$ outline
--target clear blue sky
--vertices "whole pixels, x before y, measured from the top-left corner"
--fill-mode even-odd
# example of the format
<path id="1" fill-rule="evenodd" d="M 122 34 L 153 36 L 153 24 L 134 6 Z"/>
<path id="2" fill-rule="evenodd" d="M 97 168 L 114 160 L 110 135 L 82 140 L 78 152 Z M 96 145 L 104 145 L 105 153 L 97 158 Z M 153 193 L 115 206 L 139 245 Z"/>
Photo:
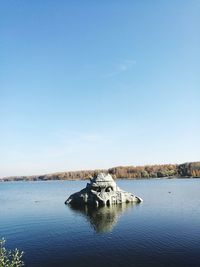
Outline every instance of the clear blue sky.
<path id="1" fill-rule="evenodd" d="M 0 0 L 0 129 L 0 176 L 38 174 L 69 170 L 104 168 L 120 165 L 138 165 L 160 163 L 177 163 L 200 160 L 200 0 L 170 0 L 166 1 L 154 0 L 108 0 L 95 1 L 35 0 Z"/>

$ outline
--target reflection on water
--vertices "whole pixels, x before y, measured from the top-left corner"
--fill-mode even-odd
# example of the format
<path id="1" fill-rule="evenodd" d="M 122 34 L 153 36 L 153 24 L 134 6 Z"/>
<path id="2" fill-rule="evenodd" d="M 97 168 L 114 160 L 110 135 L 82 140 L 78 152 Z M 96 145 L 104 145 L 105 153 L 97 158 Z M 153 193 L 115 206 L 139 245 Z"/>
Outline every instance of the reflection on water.
<path id="1" fill-rule="evenodd" d="M 82 209 L 73 209 L 63 203 L 68 196 L 84 187 L 85 181 L 22 182 L 0 183 L 0 237 L 5 237 L 7 241 L 7 249 L 17 248 L 24 251 L 24 261 L 27 267 L 67 267 L 100 267 L 104 266 L 115 267 L 123 267 L 127 266 L 136 267 L 186 267 L 190 266 L 195 267 L 200 267 L 200 255 L 199 251 L 200 245 L 200 179 L 166 179 L 158 180 L 151 179 L 147 180 L 119 180 L 118 185 L 127 191 L 136 193 L 144 199 L 142 205 L 120 205 L 109 207 L 103 207 L 96 210 L 86 207 Z"/>
<path id="2" fill-rule="evenodd" d="M 70 206 L 70 207 L 73 211 L 78 213 L 82 215 L 86 218 L 97 233 L 110 232 L 117 223 L 120 216 L 127 211 L 127 209 L 133 208 L 133 207 L 138 204 L 130 203 L 125 203 L 117 205 L 109 206 L 108 206 L 97 208 L 96 208 L 89 206 L 74 207 Z"/>

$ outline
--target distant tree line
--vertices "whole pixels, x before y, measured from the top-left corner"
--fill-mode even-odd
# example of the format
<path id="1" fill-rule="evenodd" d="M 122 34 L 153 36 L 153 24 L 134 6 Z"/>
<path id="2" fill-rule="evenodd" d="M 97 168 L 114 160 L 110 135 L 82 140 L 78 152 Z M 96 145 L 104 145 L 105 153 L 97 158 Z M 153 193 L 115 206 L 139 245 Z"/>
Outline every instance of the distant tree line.
<path id="1" fill-rule="evenodd" d="M 42 180 L 40 181 L 53 180 L 84 180 L 88 179 L 101 172 L 110 173 L 114 179 L 130 179 L 155 178 L 172 177 L 170 178 L 177 177 L 181 178 L 188 177 L 200 177 L 200 162 L 189 162 L 191 163 L 177 164 L 150 165 L 142 166 L 121 166 L 108 169 L 90 170 L 77 171 L 73 171 L 41 175 L 29 176 L 21 176 L 9 177 L 1 179 L 0 181 L 20 181 L 24 180 L 35 181 Z"/>
<path id="2" fill-rule="evenodd" d="M 200 162 L 189 162 L 191 163 L 186 163 L 178 165 L 178 172 L 181 177 L 200 177 Z"/>
<path id="3" fill-rule="evenodd" d="M 178 172 L 177 165 L 168 164 L 166 165 L 153 165 L 141 166 L 133 167 L 135 166 L 122 167 L 124 166 L 112 168 L 107 171 L 114 176 L 116 178 L 127 178 L 131 179 L 138 178 L 152 178 L 171 177 L 175 176 L 174 177 L 178 175 Z"/>

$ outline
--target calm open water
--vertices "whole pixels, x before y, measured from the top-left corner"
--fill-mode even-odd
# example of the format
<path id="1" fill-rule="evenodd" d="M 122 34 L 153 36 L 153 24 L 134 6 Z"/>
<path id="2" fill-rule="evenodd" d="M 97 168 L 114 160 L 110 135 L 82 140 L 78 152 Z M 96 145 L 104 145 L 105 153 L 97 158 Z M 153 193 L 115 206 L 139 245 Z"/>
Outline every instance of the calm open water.
<path id="1" fill-rule="evenodd" d="M 63 204 L 70 194 L 79 190 L 87 185 L 85 181 L 60 181 L 38 182 L 16 182 L 0 183 L 0 237 L 5 237 L 7 241 L 7 247 L 12 249 L 16 247 L 25 252 L 24 259 L 26 266 L 40 266 L 45 267 L 49 266 L 82 267 L 97 267 L 140 266 L 144 267 L 149 266 L 200 267 L 200 179 L 167 179 L 157 180 L 121 180 L 117 182 L 120 187 L 143 198 L 144 202 L 138 205 L 124 205 L 113 208 L 103 208 L 95 211 L 90 209 L 80 210 L 75 210 Z"/>

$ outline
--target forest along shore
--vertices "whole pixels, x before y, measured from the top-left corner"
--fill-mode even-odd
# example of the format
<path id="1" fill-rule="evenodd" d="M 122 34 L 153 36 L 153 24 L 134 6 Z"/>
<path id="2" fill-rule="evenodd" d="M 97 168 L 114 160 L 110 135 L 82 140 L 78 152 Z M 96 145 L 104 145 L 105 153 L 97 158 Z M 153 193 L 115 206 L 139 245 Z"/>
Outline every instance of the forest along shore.
<path id="1" fill-rule="evenodd" d="M 25 176 L 20 176 L 4 177 L 0 179 L 0 182 L 13 181 L 37 181 L 58 180 L 84 180 L 88 179 L 96 174 L 100 172 L 110 173 L 114 179 L 139 179 L 146 178 L 144 179 L 151 178 L 167 178 L 165 177 L 171 178 L 175 177 L 182 178 L 200 178 L 200 162 L 187 162 L 189 163 L 177 164 L 150 165 L 142 166 L 120 166 L 107 169 L 91 170 L 71 171 L 65 172 L 61 172 L 50 174 L 39 175 Z"/>

